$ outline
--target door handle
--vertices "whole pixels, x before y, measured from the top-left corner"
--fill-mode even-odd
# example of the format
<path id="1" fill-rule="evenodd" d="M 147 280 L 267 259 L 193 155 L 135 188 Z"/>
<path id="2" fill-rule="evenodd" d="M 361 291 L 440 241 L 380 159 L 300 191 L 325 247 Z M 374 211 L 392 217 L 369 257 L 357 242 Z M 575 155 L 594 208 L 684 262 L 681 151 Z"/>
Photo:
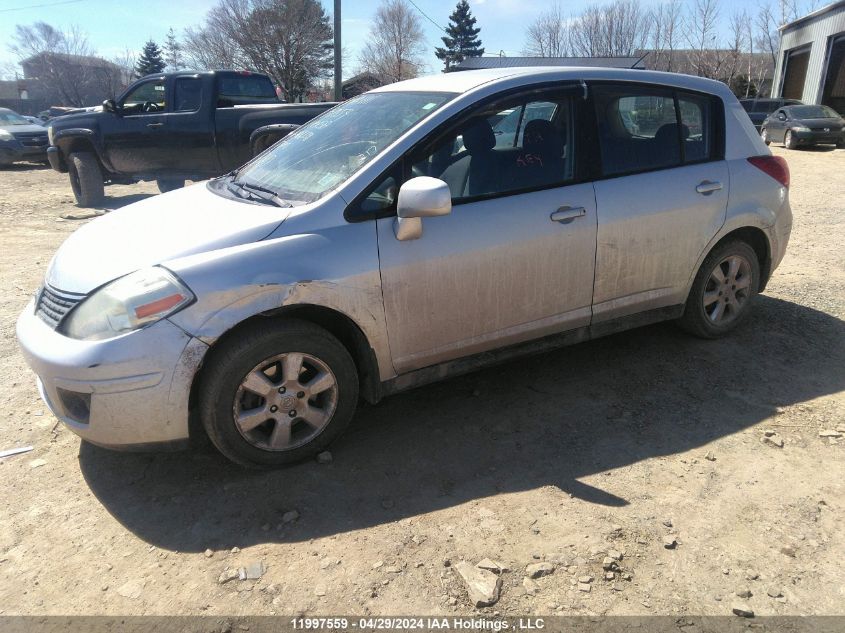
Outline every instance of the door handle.
<path id="1" fill-rule="evenodd" d="M 571 207 L 565 206 L 550 214 L 550 220 L 563 224 L 567 224 L 578 218 L 586 215 L 586 209 L 583 207 Z"/>
<path id="2" fill-rule="evenodd" d="M 715 181 L 709 181 L 705 180 L 699 184 L 696 188 L 696 192 L 701 193 L 699 194 L 707 195 L 715 191 L 721 190 L 723 187 L 722 183 Z"/>
<path id="3" fill-rule="evenodd" d="M 160 122 L 155 122 L 157 123 L 151 123 L 147 124 L 147 127 L 152 128 L 159 128 L 164 126 L 164 123 Z"/>

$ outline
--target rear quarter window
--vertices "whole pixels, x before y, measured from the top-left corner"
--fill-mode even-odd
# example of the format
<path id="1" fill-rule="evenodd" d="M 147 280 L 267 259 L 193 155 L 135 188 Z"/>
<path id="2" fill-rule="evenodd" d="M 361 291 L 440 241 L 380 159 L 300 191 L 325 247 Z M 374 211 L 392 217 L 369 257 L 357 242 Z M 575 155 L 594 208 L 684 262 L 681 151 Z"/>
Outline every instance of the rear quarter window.
<path id="1" fill-rule="evenodd" d="M 218 77 L 218 107 L 229 107 L 241 104 L 264 103 L 275 103 L 279 101 L 273 84 L 267 77 L 258 75 L 226 75 Z"/>

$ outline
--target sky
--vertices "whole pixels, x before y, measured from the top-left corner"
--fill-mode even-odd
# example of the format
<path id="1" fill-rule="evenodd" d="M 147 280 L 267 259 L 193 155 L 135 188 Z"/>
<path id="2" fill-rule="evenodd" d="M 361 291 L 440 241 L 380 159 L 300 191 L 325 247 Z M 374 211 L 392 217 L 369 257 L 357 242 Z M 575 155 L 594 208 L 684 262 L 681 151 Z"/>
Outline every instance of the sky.
<path id="1" fill-rule="evenodd" d="M 0 69 L 18 60 L 7 48 L 13 34 L 15 25 L 44 21 L 62 30 L 77 24 L 88 34 L 90 43 L 99 56 L 109 59 L 116 57 L 128 48 L 137 52 L 150 37 L 161 45 L 169 28 L 181 33 L 184 28 L 200 24 L 208 10 L 215 4 L 214 0 L 143 0 L 139 3 L 120 0 L 0 0 Z M 523 49 L 525 29 L 541 11 L 550 6 L 552 0 L 469 0 L 487 54 L 519 55 Z M 342 24 L 343 46 L 348 58 L 344 60 L 344 78 L 351 76 L 357 69 L 357 58 L 369 32 L 372 15 L 379 4 L 378 0 L 342 0 Z M 445 26 L 457 0 L 414 0 L 420 11 L 432 19 L 420 15 L 426 38 L 428 72 L 438 72 L 442 66 L 433 54 L 435 46 L 441 45 L 442 32 L 434 22 Z M 576 14 L 596 0 L 561 0 L 564 11 Z M 733 0 L 731 5 L 748 4 L 748 9 L 754 9 L 756 2 Z M 328 14 L 333 10 L 333 0 L 322 0 Z M 644 7 L 657 4 L 660 0 L 641 0 Z M 724 14 L 729 0 L 722 0 Z"/>

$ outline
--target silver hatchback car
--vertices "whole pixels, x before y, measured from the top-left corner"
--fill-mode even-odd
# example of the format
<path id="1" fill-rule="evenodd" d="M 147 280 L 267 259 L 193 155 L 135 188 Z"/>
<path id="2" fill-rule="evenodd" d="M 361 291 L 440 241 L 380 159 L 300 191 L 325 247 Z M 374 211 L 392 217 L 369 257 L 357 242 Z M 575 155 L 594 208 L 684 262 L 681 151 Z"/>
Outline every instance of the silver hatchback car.
<path id="1" fill-rule="evenodd" d="M 392 84 L 338 105 L 229 175 L 134 204 L 84 225 L 65 242 L 50 263 L 43 286 L 18 320 L 17 335 L 46 402 L 57 417 L 86 441 L 115 449 L 184 443 L 194 418 L 226 457 L 249 466 L 272 466 L 303 459 L 321 451 L 347 427 L 360 398 L 374 403 L 386 395 L 519 354 L 585 340 L 640 325 L 673 318 L 695 335 L 714 339 L 737 327 L 783 257 L 792 225 L 787 164 L 769 153 L 738 101 L 724 84 L 687 76 L 640 71 L 542 68 L 452 73 Z"/>

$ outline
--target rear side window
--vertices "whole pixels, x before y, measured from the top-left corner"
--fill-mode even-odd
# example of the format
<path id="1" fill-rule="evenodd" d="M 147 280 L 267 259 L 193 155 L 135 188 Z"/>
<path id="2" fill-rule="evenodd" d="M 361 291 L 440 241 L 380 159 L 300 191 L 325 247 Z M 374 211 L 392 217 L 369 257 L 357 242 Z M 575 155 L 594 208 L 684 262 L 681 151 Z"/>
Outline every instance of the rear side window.
<path id="1" fill-rule="evenodd" d="M 676 167 L 684 164 L 709 160 L 715 155 L 714 114 L 713 97 L 674 91 L 666 88 L 656 87 L 599 85 L 594 87 L 593 94 L 598 126 L 602 168 L 605 175 L 620 175 Z"/>
<path id="2" fill-rule="evenodd" d="M 190 112 L 199 110 L 202 102 L 202 81 L 198 78 L 177 78 L 175 82 L 174 95 L 174 111 L 179 112 Z"/>
<path id="3" fill-rule="evenodd" d="M 218 107 L 229 107 L 241 104 L 272 102 L 278 102 L 275 89 L 271 81 L 266 76 L 244 74 L 240 75 L 226 75 L 218 77 Z"/>

